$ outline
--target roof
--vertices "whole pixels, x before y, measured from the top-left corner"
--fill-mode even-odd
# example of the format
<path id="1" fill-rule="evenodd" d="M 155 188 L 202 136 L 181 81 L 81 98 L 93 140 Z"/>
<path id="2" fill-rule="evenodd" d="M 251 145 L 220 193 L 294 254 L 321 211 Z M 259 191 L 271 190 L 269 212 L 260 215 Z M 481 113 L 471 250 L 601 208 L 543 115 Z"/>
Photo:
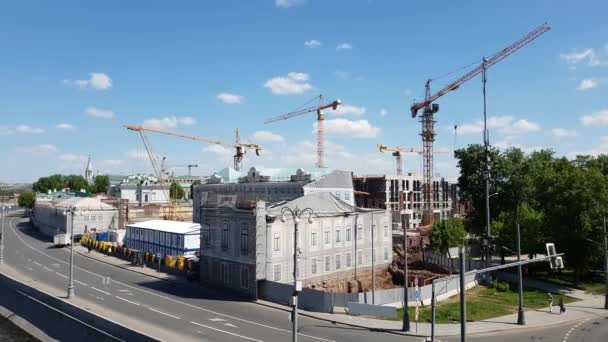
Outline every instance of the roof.
<path id="1" fill-rule="evenodd" d="M 191 222 L 187 222 L 164 220 L 150 220 L 148 221 L 140 222 L 136 223 L 128 224 L 127 227 L 135 228 L 139 228 L 159 231 L 182 234 L 189 233 L 196 233 L 197 235 L 200 228 L 200 224 Z"/>
<path id="2" fill-rule="evenodd" d="M 307 188 L 353 188 L 352 175 L 350 172 L 336 170 L 306 185 Z"/>
<path id="3" fill-rule="evenodd" d="M 293 209 L 298 208 L 302 210 L 306 208 L 309 208 L 313 210 L 315 216 L 333 216 L 365 211 L 370 211 L 368 210 L 364 210 L 351 205 L 341 200 L 329 192 L 317 192 L 306 195 L 285 203 L 277 204 L 270 208 L 267 215 L 274 216 L 280 216 L 282 208 L 287 207 L 293 210 Z"/>
<path id="4" fill-rule="evenodd" d="M 72 197 L 58 202 L 55 206 L 58 208 L 68 208 L 73 207 L 78 209 L 95 210 L 118 210 L 111 205 L 101 202 L 100 198 L 90 197 Z"/>
<path id="5" fill-rule="evenodd" d="M 311 176 L 311 179 L 318 179 L 332 172 L 332 169 L 326 168 L 309 167 L 299 168 L 260 168 L 256 167 L 256 171 L 263 176 L 269 176 L 271 181 L 291 181 L 291 176 L 296 174 L 298 169 L 300 169 Z M 247 175 L 247 171 L 237 171 L 232 168 L 226 168 L 214 173 L 221 177 L 225 183 L 237 183 L 239 178 Z"/>

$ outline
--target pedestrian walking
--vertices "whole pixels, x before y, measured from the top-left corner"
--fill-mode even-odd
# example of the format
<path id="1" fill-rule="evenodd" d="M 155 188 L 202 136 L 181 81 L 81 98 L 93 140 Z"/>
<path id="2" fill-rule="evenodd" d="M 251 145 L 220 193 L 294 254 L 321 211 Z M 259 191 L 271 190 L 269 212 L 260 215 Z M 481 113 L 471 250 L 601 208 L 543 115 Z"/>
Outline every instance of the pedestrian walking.
<path id="1" fill-rule="evenodd" d="M 564 313 L 566 309 L 565 308 L 564 304 L 563 299 L 564 298 L 560 297 L 558 303 L 559 308 L 560 312 L 560 315 Z"/>
<path id="2" fill-rule="evenodd" d="M 549 311 L 551 313 L 552 313 L 553 299 L 553 297 L 551 293 L 549 292 L 546 294 L 548 295 Z"/>
<path id="3" fill-rule="evenodd" d="M 90 243 L 87 244 L 88 254 L 90 254 L 92 247 Z"/>

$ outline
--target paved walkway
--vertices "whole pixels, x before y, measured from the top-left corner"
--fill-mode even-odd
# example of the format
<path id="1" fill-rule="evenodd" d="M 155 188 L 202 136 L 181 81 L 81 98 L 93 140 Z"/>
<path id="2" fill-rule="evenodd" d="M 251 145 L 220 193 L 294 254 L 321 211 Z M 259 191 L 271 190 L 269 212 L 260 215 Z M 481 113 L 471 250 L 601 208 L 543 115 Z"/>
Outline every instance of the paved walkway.
<path id="1" fill-rule="evenodd" d="M 467 333 L 483 333 L 514 329 L 521 329 L 562 324 L 591 317 L 608 316 L 608 310 L 603 309 L 604 295 L 593 295 L 580 290 L 534 280 L 524 280 L 525 286 L 537 288 L 544 291 L 565 294 L 581 300 L 566 305 L 566 311 L 563 315 L 558 314 L 558 307 L 554 306 L 553 313 L 549 313 L 547 308 L 525 311 L 525 317 L 527 324 L 523 326 L 517 325 L 517 313 L 480 321 L 467 323 Z M 300 310 L 300 314 L 332 322 L 365 328 L 383 330 L 401 334 L 402 322 L 378 319 L 359 316 L 352 316 L 345 313 L 323 313 Z M 89 255 L 86 248 L 75 244 L 75 251 L 85 256 L 129 270 L 160 279 L 183 282 L 187 282 L 184 278 L 156 271 L 148 267 L 144 268 L 133 266 L 127 261 L 92 250 Z M 460 324 L 437 324 L 435 328 L 435 336 L 451 336 L 460 334 Z M 412 321 L 410 335 L 431 336 L 431 323 L 417 323 Z M 282 310 L 289 311 L 290 307 L 266 301 L 258 300 L 259 304 Z"/>

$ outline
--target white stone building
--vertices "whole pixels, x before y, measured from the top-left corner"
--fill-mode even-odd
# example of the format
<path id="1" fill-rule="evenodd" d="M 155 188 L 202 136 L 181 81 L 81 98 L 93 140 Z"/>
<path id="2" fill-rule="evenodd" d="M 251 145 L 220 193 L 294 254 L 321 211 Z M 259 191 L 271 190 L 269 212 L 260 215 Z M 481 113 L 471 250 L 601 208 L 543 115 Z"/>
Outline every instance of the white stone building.
<path id="1" fill-rule="evenodd" d="M 64 213 L 72 208 L 76 209 L 73 219 L 73 231 L 75 237 L 91 231 L 101 232 L 116 229 L 118 222 L 118 210 L 112 206 L 102 202 L 99 198 L 89 197 L 71 197 L 71 198 L 60 200 L 37 200 L 33 212 L 33 225 L 38 228 L 40 232 L 48 236 L 53 236 L 59 233 L 71 233 L 71 227 L 72 217 L 70 213 Z"/>

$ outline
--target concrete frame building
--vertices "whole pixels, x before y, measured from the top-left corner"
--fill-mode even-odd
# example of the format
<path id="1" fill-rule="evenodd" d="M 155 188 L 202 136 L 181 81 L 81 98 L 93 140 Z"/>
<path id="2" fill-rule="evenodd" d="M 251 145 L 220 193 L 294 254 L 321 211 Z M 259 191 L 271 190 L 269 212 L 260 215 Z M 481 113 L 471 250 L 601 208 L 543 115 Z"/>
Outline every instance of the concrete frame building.
<path id="1" fill-rule="evenodd" d="M 390 215 L 384 210 L 359 209 L 343 201 L 330 192 L 315 192 L 287 202 L 273 204 L 257 200 L 256 205 L 243 208 L 236 206 L 202 206 L 201 211 L 201 282 L 232 289 L 251 298 L 257 298 L 258 281 L 270 281 L 284 283 L 293 281 L 293 262 L 294 222 L 289 214 L 285 222 L 280 221 L 282 208 L 314 209 L 313 224 L 308 223 L 306 213 L 299 225 L 299 260 L 298 277 L 306 287 L 323 281 L 350 280 L 358 273 L 363 274 L 371 270 L 373 250 L 376 267 L 385 269 L 392 260 L 392 240 Z M 375 238 L 372 245 L 372 230 Z"/>

